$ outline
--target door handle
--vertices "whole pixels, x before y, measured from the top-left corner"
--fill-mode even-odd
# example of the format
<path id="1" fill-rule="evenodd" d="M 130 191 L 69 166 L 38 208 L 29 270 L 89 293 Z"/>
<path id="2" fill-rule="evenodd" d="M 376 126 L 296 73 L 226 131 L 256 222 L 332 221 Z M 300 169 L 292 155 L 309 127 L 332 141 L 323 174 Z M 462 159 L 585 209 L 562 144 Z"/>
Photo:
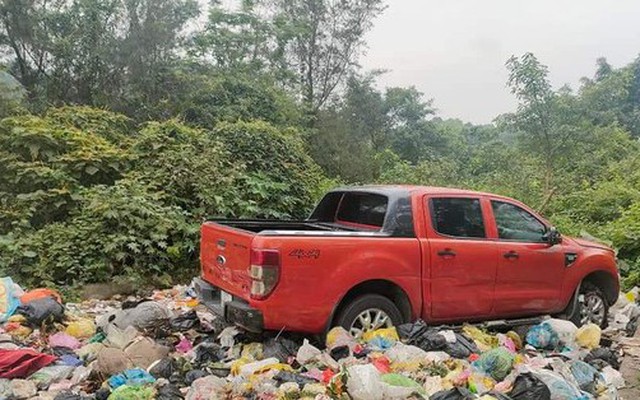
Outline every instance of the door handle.
<path id="1" fill-rule="evenodd" d="M 456 254 L 456 252 L 449 248 L 445 248 L 444 250 L 440 250 L 436 253 L 440 256 L 445 257 L 454 257 Z"/>
<path id="2" fill-rule="evenodd" d="M 504 258 L 511 259 L 515 259 L 519 258 L 519 256 L 517 252 L 513 250 L 503 254 Z"/>

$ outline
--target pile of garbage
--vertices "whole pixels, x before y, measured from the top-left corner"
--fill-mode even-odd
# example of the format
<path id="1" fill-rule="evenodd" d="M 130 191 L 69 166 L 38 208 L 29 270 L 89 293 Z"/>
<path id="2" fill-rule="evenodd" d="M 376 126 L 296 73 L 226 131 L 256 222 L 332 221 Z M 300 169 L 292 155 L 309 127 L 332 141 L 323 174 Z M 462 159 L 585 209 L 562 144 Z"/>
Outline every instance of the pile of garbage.
<path id="1" fill-rule="evenodd" d="M 563 400 L 618 399 L 617 389 L 624 387 L 625 382 L 619 370 L 624 348 L 623 339 L 634 336 L 640 314 L 636 290 L 623 295 L 610 311 L 609 327 L 603 331 L 596 325 L 588 324 L 579 328 L 569 321 L 551 318 L 531 327 L 504 332 L 489 332 L 477 326 L 431 327 L 422 321 L 369 332 L 357 339 L 338 326 L 327 333 L 324 343 L 282 333 L 259 337 L 225 325 L 198 303 L 191 288 L 181 287 L 155 292 L 149 298 L 101 301 L 97 300 L 63 304 L 61 296 L 50 288 L 24 291 L 9 278 L 3 278 L 0 284 L 0 399 L 80 400 L 85 399 L 131 400 L 286 399 L 333 399 L 374 400 L 400 399 L 465 400 Z"/>

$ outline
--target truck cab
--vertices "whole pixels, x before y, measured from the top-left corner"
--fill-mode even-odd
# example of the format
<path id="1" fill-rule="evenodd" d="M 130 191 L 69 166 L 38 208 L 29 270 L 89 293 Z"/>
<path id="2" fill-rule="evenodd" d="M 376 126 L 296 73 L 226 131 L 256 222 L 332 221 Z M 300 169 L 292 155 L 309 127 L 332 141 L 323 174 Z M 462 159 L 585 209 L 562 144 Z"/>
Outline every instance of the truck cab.
<path id="1" fill-rule="evenodd" d="M 325 195 L 308 219 L 300 221 L 221 220 L 207 222 L 202 226 L 201 247 L 202 276 L 198 284 L 204 299 L 229 321 L 255 331 L 267 329 L 320 333 L 332 326 L 341 325 L 357 336 L 368 330 L 394 325 L 420 318 L 432 323 L 451 323 L 519 318 L 548 314 L 561 314 L 579 324 L 590 322 L 605 325 L 608 307 L 617 300 L 619 285 L 614 252 L 606 246 L 560 235 L 550 223 L 522 203 L 502 196 L 459 189 L 412 186 L 367 186 L 338 188 Z"/>

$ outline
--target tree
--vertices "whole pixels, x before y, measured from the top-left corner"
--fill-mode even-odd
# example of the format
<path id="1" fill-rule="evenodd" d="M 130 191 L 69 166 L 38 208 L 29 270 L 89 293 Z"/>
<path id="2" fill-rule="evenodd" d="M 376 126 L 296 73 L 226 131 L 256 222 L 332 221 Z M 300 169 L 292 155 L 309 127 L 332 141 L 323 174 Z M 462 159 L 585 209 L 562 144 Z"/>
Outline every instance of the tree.
<path id="1" fill-rule="evenodd" d="M 513 56 L 507 61 L 506 65 L 509 72 L 508 84 L 519 101 L 518 111 L 513 117 L 512 121 L 514 126 L 524 133 L 524 138 L 532 150 L 540 155 L 542 160 L 543 180 L 542 194 L 544 199 L 538 209 L 544 210 L 556 190 L 554 186 L 554 174 L 557 162 L 559 148 L 569 139 L 571 132 L 564 134 L 557 129 L 554 111 L 556 97 L 548 78 L 548 68 L 539 62 L 537 58 L 531 53 L 527 53 L 519 58 Z"/>
<path id="2" fill-rule="evenodd" d="M 354 69 L 365 44 L 364 35 L 372 26 L 373 21 L 385 8 L 382 4 L 382 0 L 356 0 L 352 1 L 332 0 L 270 0 L 277 10 L 273 21 L 277 27 L 278 41 L 284 50 L 285 61 L 289 68 L 297 73 L 297 80 L 309 119 L 310 127 L 315 125 L 318 112 L 327 102 L 336 89 Z"/>

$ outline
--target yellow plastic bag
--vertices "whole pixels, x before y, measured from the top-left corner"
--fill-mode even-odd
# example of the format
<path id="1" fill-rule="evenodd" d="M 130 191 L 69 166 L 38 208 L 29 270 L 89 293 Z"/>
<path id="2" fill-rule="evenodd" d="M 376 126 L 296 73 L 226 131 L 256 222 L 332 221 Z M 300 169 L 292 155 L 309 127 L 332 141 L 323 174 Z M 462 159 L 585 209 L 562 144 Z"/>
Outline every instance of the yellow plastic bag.
<path id="1" fill-rule="evenodd" d="M 485 352 L 499 345 L 499 342 L 497 337 L 488 334 L 484 332 L 478 328 L 470 325 L 465 325 L 463 328 L 463 332 L 467 335 L 473 339 L 478 348 L 481 352 Z"/>
<path id="2" fill-rule="evenodd" d="M 79 339 L 87 339 L 93 336 L 96 332 L 96 327 L 93 321 L 88 319 L 80 319 L 69 323 L 65 331 L 69 335 Z"/>
<path id="3" fill-rule="evenodd" d="M 395 327 L 385 328 L 366 332 L 362 335 L 362 339 L 366 342 L 370 341 L 376 337 L 380 337 L 394 342 L 400 340 L 397 331 Z"/>
<path id="4" fill-rule="evenodd" d="M 248 360 L 261 360 L 263 357 L 263 347 L 261 343 L 253 342 L 243 346 L 241 354 L 241 357 Z"/>
<path id="5" fill-rule="evenodd" d="M 584 348 L 591 349 L 598 347 L 600 342 L 601 336 L 601 331 L 600 327 L 592 323 L 580 327 L 576 333 L 575 339 L 577 344 Z"/>

